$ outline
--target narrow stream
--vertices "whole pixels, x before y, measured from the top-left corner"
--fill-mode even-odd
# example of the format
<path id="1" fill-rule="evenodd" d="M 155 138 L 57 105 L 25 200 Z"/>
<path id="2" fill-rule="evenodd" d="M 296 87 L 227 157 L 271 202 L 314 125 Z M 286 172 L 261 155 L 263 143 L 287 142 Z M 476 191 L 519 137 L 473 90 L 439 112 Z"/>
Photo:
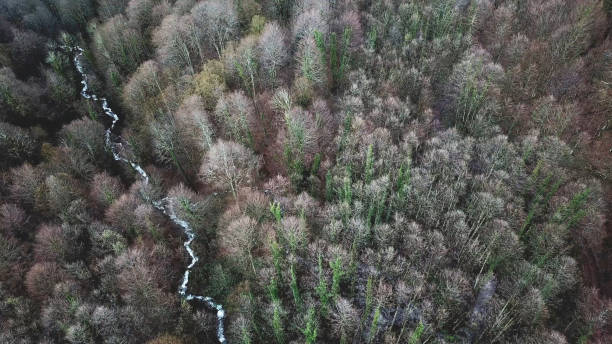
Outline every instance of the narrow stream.
<path id="1" fill-rule="evenodd" d="M 168 197 L 161 200 L 151 200 L 152 205 L 157 209 L 164 214 L 174 223 L 182 229 L 187 238 L 183 245 L 187 251 L 191 258 L 191 262 L 187 267 L 183 276 L 182 282 L 178 291 L 181 296 L 187 300 L 198 300 L 205 303 L 208 307 L 216 311 L 217 319 L 217 338 L 220 343 L 226 343 L 226 339 L 224 333 L 224 324 L 225 312 L 222 305 L 214 302 L 211 297 L 196 295 L 188 293 L 188 286 L 191 270 L 198 261 L 199 258 L 191 247 L 196 235 L 188 223 L 177 216 L 172 206 L 172 202 L 168 202 Z M 138 164 L 120 155 L 118 150 L 123 144 L 119 142 L 113 142 L 111 138 L 112 132 L 119 118 L 117 114 L 111 109 L 106 98 L 98 96 L 90 91 L 88 85 L 88 79 L 80 59 L 83 55 L 83 49 L 78 46 L 73 47 L 63 47 L 68 51 L 75 53 L 73 60 L 76 68 L 81 77 L 82 89 L 80 93 L 83 98 L 92 100 L 95 102 L 100 102 L 104 113 L 112 119 L 112 124 L 105 130 L 105 143 L 112 153 L 114 159 L 129 164 L 140 176 L 145 185 L 149 183 L 149 177 L 145 170 Z"/>

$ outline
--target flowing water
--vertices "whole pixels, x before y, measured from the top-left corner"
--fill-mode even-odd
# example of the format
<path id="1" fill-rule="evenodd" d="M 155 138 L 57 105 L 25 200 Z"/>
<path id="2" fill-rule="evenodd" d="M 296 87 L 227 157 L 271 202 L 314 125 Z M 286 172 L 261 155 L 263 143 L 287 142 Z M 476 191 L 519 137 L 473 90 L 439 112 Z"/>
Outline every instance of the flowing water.
<path id="1" fill-rule="evenodd" d="M 187 239 L 183 245 L 191 258 L 191 262 L 187 267 L 184 273 L 182 281 L 178 291 L 181 296 L 187 300 L 197 300 L 203 302 L 210 308 L 216 311 L 217 319 L 217 337 L 220 343 L 226 343 L 223 323 L 225 316 L 225 312 L 222 305 L 214 302 L 212 298 L 188 293 L 188 286 L 191 270 L 198 261 L 199 258 L 191 247 L 192 243 L 196 237 L 195 233 L 187 222 L 181 219 L 176 215 L 171 202 L 166 198 L 159 200 L 151 200 L 152 205 L 164 214 L 174 223 L 181 228 Z M 124 157 L 119 154 L 119 149 L 123 144 L 120 142 L 113 142 L 111 136 L 114 128 L 119 119 L 118 115 L 111 109 L 106 98 L 98 96 L 89 90 L 88 82 L 88 78 L 81 61 L 83 54 L 83 49 L 78 46 L 64 48 L 75 54 L 73 59 L 75 66 L 81 77 L 82 90 L 79 94 L 86 99 L 90 99 L 95 102 L 100 103 L 104 113 L 112 119 L 112 124 L 105 130 L 105 144 L 110 150 L 115 160 L 123 162 L 130 165 L 139 175 L 145 185 L 149 183 L 149 177 L 145 170 L 137 163 Z"/>

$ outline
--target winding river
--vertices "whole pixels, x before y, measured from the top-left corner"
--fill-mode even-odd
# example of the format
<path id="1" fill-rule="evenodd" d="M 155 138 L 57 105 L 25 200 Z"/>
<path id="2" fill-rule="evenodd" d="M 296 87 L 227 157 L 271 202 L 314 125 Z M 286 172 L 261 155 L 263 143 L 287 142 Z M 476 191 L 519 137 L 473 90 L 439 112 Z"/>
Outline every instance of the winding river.
<path id="1" fill-rule="evenodd" d="M 171 221 L 181 228 L 187 239 L 183 245 L 191 258 L 191 262 L 187 267 L 184 273 L 182 281 L 178 291 L 181 296 L 188 301 L 193 300 L 197 300 L 203 302 L 210 308 L 216 312 L 217 320 L 217 338 L 220 343 L 226 343 L 226 339 L 224 333 L 224 324 L 225 312 L 222 305 L 214 302 L 211 297 L 189 294 L 188 289 L 189 277 L 192 269 L 198 261 L 199 257 L 195 253 L 191 246 L 196 236 L 194 231 L 186 221 L 181 219 L 176 214 L 168 197 L 160 200 L 150 200 L 153 206 L 168 217 Z M 118 115 L 111 109 L 106 98 L 98 96 L 89 90 L 88 77 L 81 62 L 84 50 L 78 46 L 73 47 L 64 47 L 64 49 L 74 54 L 73 60 L 75 66 L 81 77 L 82 89 L 80 93 L 83 98 L 90 99 L 95 102 L 100 103 L 104 113 L 112 119 L 112 123 L 105 131 L 105 143 L 112 153 L 114 160 L 123 162 L 130 165 L 139 175 L 145 185 L 149 183 L 149 177 L 145 170 L 138 164 L 133 161 L 121 156 L 118 149 L 122 146 L 122 142 L 113 142 L 111 136 L 114 128 L 119 119 Z"/>

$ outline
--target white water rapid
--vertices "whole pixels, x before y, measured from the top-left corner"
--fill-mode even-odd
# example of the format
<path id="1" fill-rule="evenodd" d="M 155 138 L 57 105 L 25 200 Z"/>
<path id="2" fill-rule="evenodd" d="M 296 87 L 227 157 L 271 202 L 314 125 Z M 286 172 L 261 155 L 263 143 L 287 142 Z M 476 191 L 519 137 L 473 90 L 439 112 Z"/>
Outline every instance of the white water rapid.
<path id="1" fill-rule="evenodd" d="M 224 324 L 225 312 L 222 305 L 214 302 L 211 297 L 190 294 L 187 290 L 191 270 L 199 259 L 191 247 L 191 243 L 195 240 L 195 233 L 187 222 L 181 219 L 176 215 L 171 203 L 165 198 L 161 200 L 151 200 L 152 205 L 168 217 L 173 222 L 182 229 L 187 238 L 183 245 L 191 258 L 191 262 L 187 267 L 183 276 L 183 279 L 178 291 L 181 296 L 189 301 L 194 299 L 203 302 L 210 308 L 216 311 L 217 319 L 217 338 L 220 343 L 226 343 L 226 339 L 224 333 Z M 149 183 L 149 177 L 145 170 L 138 164 L 120 155 L 118 149 L 122 146 L 122 142 L 112 142 L 111 135 L 113 130 L 119 118 L 117 114 L 111 109 L 106 98 L 97 96 L 89 90 L 88 83 L 88 79 L 80 59 L 83 57 L 83 49 L 77 45 L 73 47 L 64 47 L 64 49 L 74 54 L 73 60 L 76 68 L 81 77 L 82 89 L 80 93 L 82 97 L 93 100 L 95 102 L 100 102 L 104 113 L 112 119 L 112 124 L 105 130 L 105 143 L 112 153 L 115 160 L 129 164 L 140 176 L 145 185 Z"/>

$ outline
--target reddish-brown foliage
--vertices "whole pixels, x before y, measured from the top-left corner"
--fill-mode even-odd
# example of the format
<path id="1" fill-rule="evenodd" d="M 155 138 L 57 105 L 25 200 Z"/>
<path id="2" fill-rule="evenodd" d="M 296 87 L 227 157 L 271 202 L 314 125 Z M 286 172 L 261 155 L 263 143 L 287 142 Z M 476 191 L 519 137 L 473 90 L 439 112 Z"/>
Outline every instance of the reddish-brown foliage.
<path id="1" fill-rule="evenodd" d="M 29 294 L 34 298 L 41 301 L 52 295 L 56 284 L 65 280 L 67 276 L 63 269 L 56 263 L 52 262 L 42 262 L 34 264 L 26 274 L 25 285 Z"/>
<path id="2" fill-rule="evenodd" d="M 10 233 L 20 233 L 25 230 L 24 226 L 28 219 L 26 214 L 24 210 L 18 206 L 14 204 L 10 203 L 0 205 L 0 230 Z"/>

